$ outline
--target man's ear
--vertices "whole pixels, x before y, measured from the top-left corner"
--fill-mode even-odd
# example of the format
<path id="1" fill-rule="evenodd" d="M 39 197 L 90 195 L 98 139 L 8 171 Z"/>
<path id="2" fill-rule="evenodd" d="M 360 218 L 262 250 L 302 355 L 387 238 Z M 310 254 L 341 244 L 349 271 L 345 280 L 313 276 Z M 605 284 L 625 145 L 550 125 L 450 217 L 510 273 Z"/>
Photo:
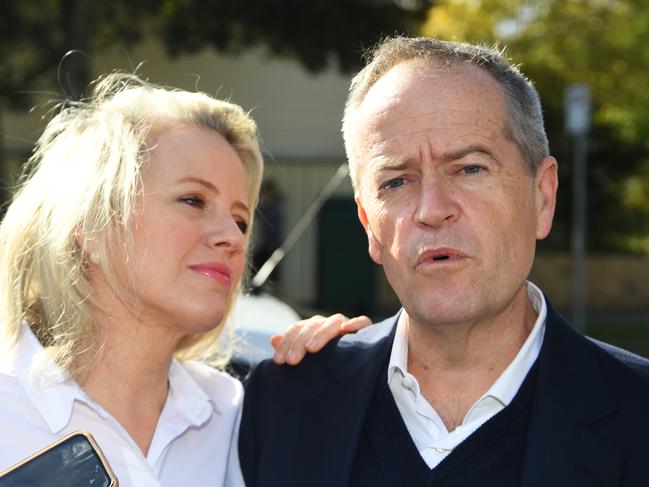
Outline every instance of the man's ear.
<path id="1" fill-rule="evenodd" d="M 364 206 L 358 193 L 355 196 L 355 201 L 357 205 L 357 212 L 360 221 L 365 230 L 368 240 L 368 251 L 370 256 L 375 263 L 379 265 L 382 265 L 380 249 L 381 247 L 379 242 L 374 235 L 370 226 Z"/>
<path id="2" fill-rule="evenodd" d="M 555 211 L 558 185 L 558 167 L 556 159 L 551 156 L 544 158 L 539 168 L 535 177 L 535 189 L 537 226 L 536 233 L 537 239 L 544 239 L 550 232 Z"/>

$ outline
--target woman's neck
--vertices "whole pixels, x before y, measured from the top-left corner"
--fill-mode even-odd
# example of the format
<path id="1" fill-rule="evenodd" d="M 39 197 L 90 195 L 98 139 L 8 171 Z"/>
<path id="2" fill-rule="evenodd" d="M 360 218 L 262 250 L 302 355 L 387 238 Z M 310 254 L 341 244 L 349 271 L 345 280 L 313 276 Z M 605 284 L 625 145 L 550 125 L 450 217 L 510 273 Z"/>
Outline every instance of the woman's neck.
<path id="1" fill-rule="evenodd" d="M 180 337 L 173 336 L 164 329 L 138 320 L 130 316 L 116 316 L 113 312 L 110 317 L 99 317 L 97 323 L 101 338 L 101 345 L 97 356 L 80 381 L 81 386 L 91 399 L 100 405 L 121 424 L 146 456 L 168 393 L 168 380 L 169 368 Z"/>

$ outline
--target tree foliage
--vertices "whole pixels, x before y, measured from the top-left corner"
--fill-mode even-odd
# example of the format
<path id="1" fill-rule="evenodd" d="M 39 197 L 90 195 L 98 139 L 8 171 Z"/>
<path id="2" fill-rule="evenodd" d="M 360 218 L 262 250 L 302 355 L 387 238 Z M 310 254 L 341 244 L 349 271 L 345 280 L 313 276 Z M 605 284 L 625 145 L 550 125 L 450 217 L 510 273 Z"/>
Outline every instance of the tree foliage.
<path id="1" fill-rule="evenodd" d="M 649 41 L 649 0 L 441 0 L 430 12 L 422 32 L 431 36 L 506 46 L 506 52 L 538 86 L 543 102 L 552 150 L 560 160 L 560 212 L 552 243 L 561 247 L 567 245 L 570 220 L 572 141 L 563 130 L 563 100 L 565 87 L 571 83 L 584 82 L 590 86 L 593 103 L 593 126 L 590 138 L 588 187 L 589 191 L 589 245 L 592 250 L 629 250 L 649 253 L 649 145 L 649 52 L 645 47 Z"/>
<path id="2" fill-rule="evenodd" d="M 138 41 L 141 31 L 139 21 L 150 14 L 155 3 L 153 0 L 139 0 L 103 2 L 95 2 L 91 0 L 41 0 L 25 1 L 16 0 L 3 3 L 0 19 L 0 104 L 16 108 L 30 102 L 30 93 L 50 84 L 58 76 L 59 88 L 72 98 L 80 97 L 87 84 L 92 53 L 97 49 L 115 42 L 126 44 Z M 66 52 L 75 50 L 78 54 L 65 57 Z"/>
<path id="3" fill-rule="evenodd" d="M 169 52 L 173 54 L 196 51 L 209 45 L 223 51 L 234 51 L 255 45 L 264 45 L 274 55 L 295 58 L 311 71 L 316 71 L 325 67 L 331 59 L 335 60 L 342 71 L 350 71 L 359 67 L 361 49 L 372 45 L 383 36 L 399 33 L 416 33 L 433 0 L 248 0 L 244 1 L 214 0 L 207 2 L 200 0 L 166 0 L 161 11 L 161 31 Z"/>
<path id="4" fill-rule="evenodd" d="M 29 100 L 29 92 L 49 84 L 58 73 L 60 88 L 73 98 L 81 95 L 89 76 L 93 53 L 105 46 L 116 44 L 128 46 L 141 38 L 146 26 L 154 25 L 153 34 L 159 35 L 169 53 L 176 54 L 195 51 L 211 46 L 223 51 L 234 52 L 256 44 L 266 45 L 274 55 L 293 56 L 311 70 L 323 68 L 332 57 L 337 60 L 341 69 L 350 70 L 357 66 L 361 47 L 372 44 L 379 36 L 399 32 L 414 32 L 424 19 L 431 0 L 251 0 L 244 1 L 232 0 L 115 0 L 106 2 L 89 0 L 11 0 L 4 3 L 0 17 L 0 105 L 15 107 L 22 106 Z M 65 53 L 75 49 L 81 54 L 64 59 Z M 44 76 L 50 79 L 49 83 L 44 83 Z"/>

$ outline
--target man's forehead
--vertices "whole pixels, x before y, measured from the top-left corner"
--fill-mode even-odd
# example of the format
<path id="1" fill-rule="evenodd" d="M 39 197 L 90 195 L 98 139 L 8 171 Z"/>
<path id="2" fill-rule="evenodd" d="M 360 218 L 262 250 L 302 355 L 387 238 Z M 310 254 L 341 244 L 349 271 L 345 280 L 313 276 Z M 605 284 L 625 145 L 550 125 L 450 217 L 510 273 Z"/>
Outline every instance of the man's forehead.
<path id="1" fill-rule="evenodd" d="M 419 158 L 422 150 L 432 158 L 442 160 L 469 147 L 481 147 L 497 159 L 508 142 L 506 135 L 507 114 L 504 93 L 500 84 L 488 71 L 470 64 L 453 68 L 430 66 L 421 61 L 401 64 L 389 71 L 372 86 L 357 114 L 356 130 L 359 151 L 358 156 L 367 172 L 369 163 L 373 169 L 404 164 Z"/>
<path id="2" fill-rule="evenodd" d="M 363 101 L 359 107 L 360 111 L 373 111 L 378 116 L 389 112 L 397 106 L 410 103 L 413 108 L 421 106 L 420 101 L 428 97 L 433 97 L 440 102 L 453 101 L 453 95 L 475 97 L 484 101 L 491 99 L 497 103 L 504 101 L 504 97 L 501 86 L 491 74 L 485 69 L 475 65 L 463 64 L 448 66 L 441 66 L 430 60 L 411 60 L 398 64 L 386 72 L 368 91 Z"/>
<path id="3" fill-rule="evenodd" d="M 404 130 L 410 134 L 435 130 L 462 130 L 473 125 L 475 129 L 501 132 L 506 123 L 505 97 L 501 86 L 490 73 L 482 68 L 470 65 L 463 65 L 456 67 L 438 67 L 427 62 L 419 60 L 399 64 L 390 70 L 374 84 L 354 115 L 357 134 L 368 143 L 379 142 L 384 135 L 393 136 Z"/>

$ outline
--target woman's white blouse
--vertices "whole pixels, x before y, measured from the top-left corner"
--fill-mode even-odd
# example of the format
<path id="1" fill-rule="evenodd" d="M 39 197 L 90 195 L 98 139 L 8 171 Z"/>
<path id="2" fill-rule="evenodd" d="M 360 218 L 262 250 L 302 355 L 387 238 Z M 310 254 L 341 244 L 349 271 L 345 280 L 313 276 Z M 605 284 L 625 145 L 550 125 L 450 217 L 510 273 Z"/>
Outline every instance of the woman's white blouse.
<path id="1" fill-rule="evenodd" d="M 74 381 L 68 380 L 62 383 L 51 378 L 66 378 L 65 373 L 52 362 L 44 364 L 45 374 L 30 374 L 31 364 L 42 348 L 29 328 L 24 325 L 19 343 L 0 359 L 0 471 L 10 466 L 68 433 L 80 429 L 91 433 L 104 453 L 119 481 L 120 487 L 179 486 L 183 487 L 201 485 L 222 486 L 225 480 L 229 449 L 232 441 L 234 426 L 240 412 L 243 396 L 242 384 L 228 375 L 197 362 L 180 363 L 174 360 L 169 369 L 169 392 L 146 457 L 119 423 L 99 405 L 92 401 Z"/>

